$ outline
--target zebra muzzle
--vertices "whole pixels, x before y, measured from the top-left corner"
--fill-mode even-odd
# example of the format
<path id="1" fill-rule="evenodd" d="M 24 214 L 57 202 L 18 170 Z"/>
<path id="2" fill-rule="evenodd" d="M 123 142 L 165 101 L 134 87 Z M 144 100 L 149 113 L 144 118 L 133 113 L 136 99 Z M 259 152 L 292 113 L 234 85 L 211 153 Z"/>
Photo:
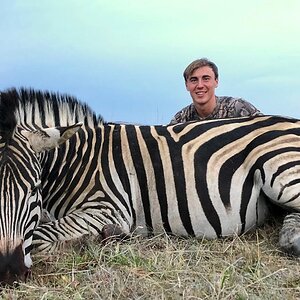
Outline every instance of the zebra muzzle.
<path id="1" fill-rule="evenodd" d="M 22 243 L 14 249 L 10 249 L 9 251 L 0 251 L 0 286 L 10 285 L 11 286 L 16 284 L 21 281 L 26 281 L 31 272 L 30 269 L 25 266 L 24 259 L 24 255 L 22 247 Z"/>

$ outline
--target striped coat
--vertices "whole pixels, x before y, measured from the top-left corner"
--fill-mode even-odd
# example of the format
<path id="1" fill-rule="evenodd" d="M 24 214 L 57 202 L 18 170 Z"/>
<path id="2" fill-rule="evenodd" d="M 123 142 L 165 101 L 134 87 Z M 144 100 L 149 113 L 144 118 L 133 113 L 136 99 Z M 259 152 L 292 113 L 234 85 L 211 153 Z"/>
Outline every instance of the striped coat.
<path id="1" fill-rule="evenodd" d="M 270 203 L 297 212 L 287 216 L 280 234 L 280 246 L 288 252 L 300 255 L 299 239 L 300 225 L 299 209 L 300 193 L 300 127 L 299 120 L 276 116 L 263 116 L 195 122 L 170 126 L 136 126 L 104 123 L 102 118 L 95 115 L 87 106 L 68 96 L 30 90 L 11 90 L 0 93 L 0 190 L 2 205 L 5 209 L 0 211 L 0 253 L 0 266 L 5 266 L 5 270 L 0 274 L 0 280 L 9 283 L 17 279 L 23 279 L 31 265 L 30 251 L 33 246 L 36 251 L 52 251 L 67 241 L 79 238 L 89 234 L 109 237 L 115 232 L 122 236 L 133 232 L 145 235 L 166 232 L 178 235 L 209 239 L 240 234 L 252 229 L 265 221 L 268 216 Z"/>

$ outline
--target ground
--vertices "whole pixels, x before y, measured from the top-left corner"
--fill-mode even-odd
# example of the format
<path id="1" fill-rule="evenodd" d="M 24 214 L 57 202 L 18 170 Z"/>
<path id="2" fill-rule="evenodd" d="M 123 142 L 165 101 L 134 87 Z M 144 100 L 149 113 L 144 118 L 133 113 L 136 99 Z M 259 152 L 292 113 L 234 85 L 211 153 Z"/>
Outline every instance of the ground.
<path id="1" fill-rule="evenodd" d="M 154 299 L 295 299 L 300 297 L 300 259 L 287 256 L 278 249 L 278 236 L 280 224 L 272 222 L 262 228 L 241 237 L 210 241 L 205 240 L 185 239 L 164 235 L 148 238 L 135 237 L 125 242 L 119 242 L 109 243 L 104 246 L 97 240 L 87 240 L 79 245 L 73 245 L 71 249 L 50 255 L 35 255 L 31 279 L 15 288 L 4 288 L 1 293 L 2 299 Z"/>

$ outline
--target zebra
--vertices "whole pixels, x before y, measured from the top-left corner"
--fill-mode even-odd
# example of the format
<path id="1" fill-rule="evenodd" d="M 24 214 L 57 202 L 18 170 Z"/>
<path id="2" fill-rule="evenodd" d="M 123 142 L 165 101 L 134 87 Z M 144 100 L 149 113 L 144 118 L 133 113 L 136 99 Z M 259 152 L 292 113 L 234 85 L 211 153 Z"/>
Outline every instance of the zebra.
<path id="1" fill-rule="evenodd" d="M 12 175 L 7 175 L 5 157 L 13 152 L 11 148 L 0 154 L 0 176 L 6 180 L 0 186 L 0 192 L 16 206 L 24 207 L 30 201 L 30 208 L 17 214 L 17 209 L 6 210 L 0 214 L 1 227 L 11 223 L 19 225 L 32 223 L 27 231 L 10 228 L 10 236 L 18 235 L 18 243 L 7 239 L 10 244 L 9 255 L 13 253 L 19 259 L 12 277 L 25 277 L 24 264 L 28 270 L 31 264 L 30 253 L 33 248 L 36 252 L 54 251 L 68 241 L 91 235 L 98 235 L 105 239 L 115 234 L 123 237 L 134 233 L 146 236 L 165 232 L 180 236 L 212 239 L 242 234 L 264 223 L 270 213 L 269 203 L 275 204 L 290 212 L 285 219 L 280 235 L 280 246 L 289 253 L 300 254 L 299 176 L 300 164 L 300 122 L 296 119 L 279 116 L 248 117 L 192 122 L 170 126 L 156 125 L 150 126 L 108 123 L 98 116 L 85 104 L 73 97 L 30 89 L 10 90 L 0 93 L 0 112 L 8 118 L 3 118 L 0 128 L 5 128 L 8 133 L 4 144 L 10 144 L 12 139 L 19 141 L 15 164 L 22 169 L 21 177 L 17 168 L 12 169 Z M 49 137 L 48 131 L 55 131 L 59 139 L 67 132 L 58 147 L 46 146 L 39 140 Z M 3 271 L 11 273 L 11 266 L 7 263 Z M 0 266 L 8 254 L 0 256 Z M 15 103 L 9 109 L 4 103 Z M 2 227 L 0 239 L 6 236 Z M 18 161 L 21 157 L 25 160 L 24 165 Z M 41 218 L 42 209 L 46 218 Z M 0 253 L 4 252 L 0 243 Z"/>
<path id="2" fill-rule="evenodd" d="M 21 96 L 14 91 L 6 93 L 0 93 L 0 283 L 12 284 L 14 281 L 19 279 L 24 280 L 30 270 L 32 263 L 30 253 L 34 230 L 38 225 L 41 217 L 42 205 L 41 180 L 42 167 L 39 156 L 43 151 L 47 151 L 63 143 L 75 133 L 81 127 L 81 123 L 66 127 L 61 126 L 42 128 L 37 125 L 38 122 L 26 122 L 27 117 L 35 118 L 35 111 L 30 111 L 35 107 L 32 105 L 27 106 L 27 101 Z M 43 116 L 39 115 L 41 121 Z"/>

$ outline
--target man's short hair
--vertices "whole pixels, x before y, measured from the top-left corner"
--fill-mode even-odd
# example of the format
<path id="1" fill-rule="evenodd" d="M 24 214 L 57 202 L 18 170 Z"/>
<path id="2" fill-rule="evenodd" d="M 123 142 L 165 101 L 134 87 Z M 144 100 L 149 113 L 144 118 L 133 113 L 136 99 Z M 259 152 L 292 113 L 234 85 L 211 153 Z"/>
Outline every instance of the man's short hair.
<path id="1" fill-rule="evenodd" d="M 190 64 L 188 65 L 183 74 L 185 80 L 186 82 L 191 75 L 192 75 L 195 70 L 201 67 L 205 67 L 206 66 L 210 67 L 213 71 L 215 75 L 215 79 L 218 80 L 219 75 L 218 73 L 218 69 L 215 63 L 214 63 L 206 58 L 202 58 L 194 61 Z"/>

